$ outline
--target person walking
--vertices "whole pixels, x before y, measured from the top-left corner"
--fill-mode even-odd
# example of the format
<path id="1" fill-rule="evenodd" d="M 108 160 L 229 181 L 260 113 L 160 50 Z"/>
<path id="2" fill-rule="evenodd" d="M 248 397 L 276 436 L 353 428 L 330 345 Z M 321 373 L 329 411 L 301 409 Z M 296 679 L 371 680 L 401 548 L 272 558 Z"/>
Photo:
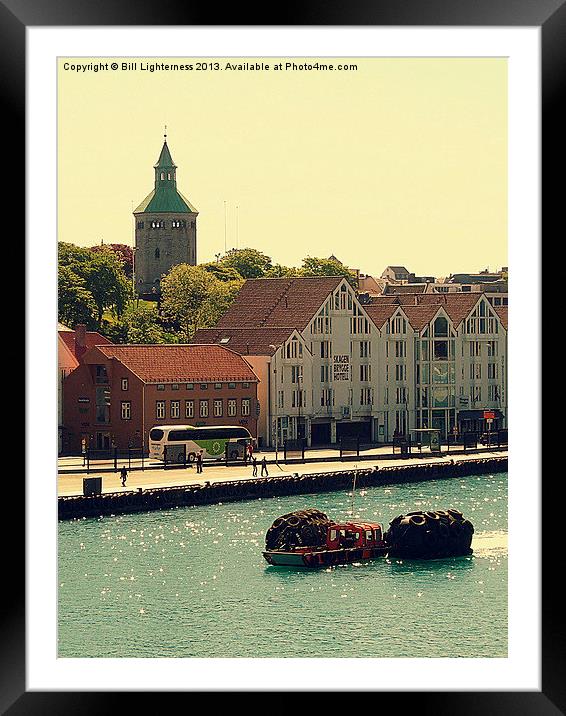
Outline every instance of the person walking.
<path id="1" fill-rule="evenodd" d="M 121 477 L 122 486 L 124 487 L 126 486 L 127 474 L 127 470 L 125 466 L 123 466 L 120 471 Z"/>
<path id="2" fill-rule="evenodd" d="M 253 470 L 252 476 L 257 476 L 257 458 L 254 456 L 252 456 L 252 460 Z"/>
<path id="3" fill-rule="evenodd" d="M 251 460 L 253 455 L 254 450 L 253 443 L 250 441 L 247 446 L 247 451 L 249 459 Z"/>
<path id="4" fill-rule="evenodd" d="M 197 474 L 199 474 L 203 472 L 203 460 L 202 449 L 197 455 L 196 461 L 197 463 Z"/>
<path id="5" fill-rule="evenodd" d="M 268 477 L 268 474 L 267 463 L 265 455 L 264 455 L 261 462 L 261 474 L 262 478 L 264 476 Z"/>

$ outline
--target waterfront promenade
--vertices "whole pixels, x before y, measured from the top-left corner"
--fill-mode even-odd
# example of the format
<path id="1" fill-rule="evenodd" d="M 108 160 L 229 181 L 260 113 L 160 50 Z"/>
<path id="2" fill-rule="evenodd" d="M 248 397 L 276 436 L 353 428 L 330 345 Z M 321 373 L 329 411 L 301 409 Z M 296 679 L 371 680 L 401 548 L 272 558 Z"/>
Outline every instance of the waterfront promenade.
<path id="1" fill-rule="evenodd" d="M 196 467 L 163 467 L 162 463 L 146 460 L 142 471 L 141 460 L 132 461 L 126 485 L 122 487 L 119 472 L 112 472 L 112 461 L 102 461 L 98 464 L 91 462 L 89 473 L 83 466 L 82 456 L 59 458 L 58 493 L 59 497 L 83 495 L 83 478 L 88 477 L 102 477 L 102 493 L 132 492 L 141 488 L 145 490 L 165 487 L 169 487 L 252 479 L 252 465 L 234 465 L 228 466 L 214 462 L 205 462 L 202 474 L 197 474 Z M 268 465 L 269 477 L 282 477 L 296 474 L 301 475 L 328 473 L 396 466 L 420 465 L 440 462 L 445 463 L 453 459 L 459 461 L 482 458 L 507 457 L 507 448 L 481 448 L 464 452 L 451 448 L 449 452 L 444 448 L 439 457 L 424 450 L 420 456 L 417 451 L 408 456 L 393 455 L 390 445 L 362 452 L 359 458 L 351 457 L 340 459 L 336 450 L 322 450 L 310 453 L 305 462 L 283 462 L 281 452 L 278 456 L 279 461 L 275 462 L 275 452 L 256 453 L 258 463 L 257 478 L 261 477 L 261 459 L 265 454 Z M 118 468 L 122 466 L 125 461 L 119 461 Z"/>

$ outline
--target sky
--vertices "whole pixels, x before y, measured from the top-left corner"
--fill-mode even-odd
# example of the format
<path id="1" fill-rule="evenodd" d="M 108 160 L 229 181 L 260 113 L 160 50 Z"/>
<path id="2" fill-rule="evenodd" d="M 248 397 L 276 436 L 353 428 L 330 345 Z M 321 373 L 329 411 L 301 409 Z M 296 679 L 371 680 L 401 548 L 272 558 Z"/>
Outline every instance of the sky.
<path id="1" fill-rule="evenodd" d="M 111 62 L 114 58 L 60 58 L 58 72 L 58 240 L 88 247 L 103 242 L 133 244 L 133 210 L 153 188 L 154 170 L 167 126 L 167 141 L 177 169 L 177 187 L 198 210 L 197 261 L 211 261 L 226 249 L 250 247 L 263 251 L 277 263 L 297 267 L 305 256 L 336 257 L 350 267 L 378 277 L 387 265 L 401 265 L 418 275 L 446 276 L 452 273 L 498 270 L 507 263 L 507 61 L 503 58 L 324 58 L 324 64 L 357 64 L 355 71 L 275 70 L 287 58 L 215 58 L 220 70 L 147 70 L 154 63 L 193 64 L 207 58 L 161 58 L 116 58 L 118 62 L 138 63 L 127 70 L 87 72 L 65 69 L 65 63 Z M 227 63 L 264 62 L 270 69 L 226 70 Z M 314 60 L 291 59 L 297 65 Z"/>

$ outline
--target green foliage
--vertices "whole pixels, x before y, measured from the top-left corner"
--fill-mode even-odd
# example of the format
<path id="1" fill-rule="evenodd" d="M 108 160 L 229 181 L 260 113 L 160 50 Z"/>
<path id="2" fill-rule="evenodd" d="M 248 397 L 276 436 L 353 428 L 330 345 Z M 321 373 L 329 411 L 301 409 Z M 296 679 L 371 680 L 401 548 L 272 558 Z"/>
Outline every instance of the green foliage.
<path id="1" fill-rule="evenodd" d="M 273 278 L 288 277 L 301 276 L 301 269 L 294 267 L 287 267 L 280 264 L 274 264 L 264 275 L 265 278 Z"/>
<path id="2" fill-rule="evenodd" d="M 219 260 L 220 265 L 233 268 L 245 279 L 262 277 L 272 266 L 271 258 L 256 249 L 245 248 L 243 249 L 233 249 L 227 252 L 223 258 Z"/>
<path id="3" fill-rule="evenodd" d="M 91 329 L 96 327 L 94 316 L 97 308 L 91 293 L 86 287 L 85 280 L 75 273 L 70 266 L 64 265 L 59 267 L 58 278 L 58 321 L 73 329 L 77 324 L 84 324 Z"/>
<path id="4" fill-rule="evenodd" d="M 165 332 L 160 322 L 157 310 L 157 305 L 145 302 L 131 301 L 123 313 L 119 320 L 107 327 L 105 335 L 116 343 L 143 344 L 155 344 L 168 342 L 165 336 Z"/>
<path id="5" fill-rule="evenodd" d="M 207 271 L 220 281 L 228 282 L 242 279 L 242 277 L 236 269 L 230 266 L 227 266 L 219 262 L 202 263 L 199 266 Z"/>
<path id="6" fill-rule="evenodd" d="M 306 276 L 344 276 L 353 287 L 357 288 L 357 280 L 355 274 L 353 273 L 339 261 L 334 259 L 328 259 L 313 257 L 307 257 L 303 259 L 303 264 L 299 275 Z"/>
<path id="7" fill-rule="evenodd" d="M 172 268 L 170 272 L 161 279 L 161 313 L 164 319 L 173 323 L 174 327 L 180 332 L 183 340 L 189 342 L 196 330 L 204 324 L 206 313 L 206 302 L 214 285 L 220 282 L 210 273 L 200 266 L 193 266 L 186 264 L 181 264 Z"/>
<path id="8" fill-rule="evenodd" d="M 96 252 L 67 243 L 59 242 L 59 320 L 67 324 L 85 323 L 91 328 L 101 328 L 105 309 L 120 317 L 132 293 L 130 283 L 125 275 L 120 258 L 110 249 Z"/>

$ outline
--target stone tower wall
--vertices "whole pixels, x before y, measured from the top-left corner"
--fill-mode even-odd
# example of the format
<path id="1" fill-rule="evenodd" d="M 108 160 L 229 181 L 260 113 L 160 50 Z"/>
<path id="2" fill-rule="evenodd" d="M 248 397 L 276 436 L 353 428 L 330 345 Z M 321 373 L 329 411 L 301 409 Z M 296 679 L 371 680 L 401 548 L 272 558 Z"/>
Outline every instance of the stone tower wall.
<path id="1" fill-rule="evenodd" d="M 196 237 L 197 213 L 140 213 L 135 215 L 135 272 L 136 290 L 139 295 L 152 295 L 159 291 L 159 283 L 162 275 L 168 273 L 173 266 L 184 263 L 196 266 Z M 181 226 L 175 226 L 176 222 L 180 222 Z M 159 222 L 163 222 L 163 227 L 159 226 Z"/>

